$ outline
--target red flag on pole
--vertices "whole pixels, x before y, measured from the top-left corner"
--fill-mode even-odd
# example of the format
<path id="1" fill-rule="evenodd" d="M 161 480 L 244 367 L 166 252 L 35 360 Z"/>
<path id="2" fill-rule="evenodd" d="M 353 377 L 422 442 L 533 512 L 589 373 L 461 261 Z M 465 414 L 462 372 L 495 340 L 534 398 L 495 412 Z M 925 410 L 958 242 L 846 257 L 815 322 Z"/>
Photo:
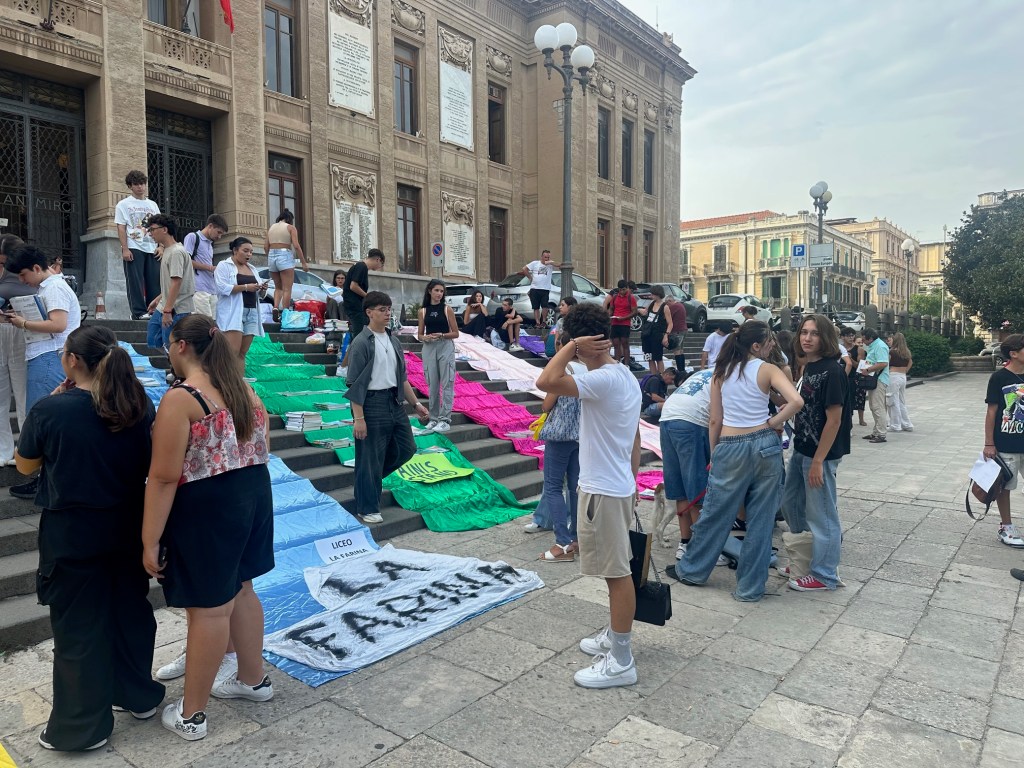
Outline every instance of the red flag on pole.
<path id="1" fill-rule="evenodd" d="M 231 6 L 231 0 L 220 0 L 220 2 L 223 12 L 225 22 L 229 27 L 232 34 L 234 30 L 233 16 Z"/>

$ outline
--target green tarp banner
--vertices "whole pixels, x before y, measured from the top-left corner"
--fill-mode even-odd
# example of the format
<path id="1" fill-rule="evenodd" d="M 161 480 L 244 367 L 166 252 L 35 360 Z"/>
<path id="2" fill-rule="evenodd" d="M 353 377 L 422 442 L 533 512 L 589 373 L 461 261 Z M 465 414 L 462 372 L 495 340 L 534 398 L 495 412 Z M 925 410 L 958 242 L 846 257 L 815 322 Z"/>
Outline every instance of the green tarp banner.
<path id="1" fill-rule="evenodd" d="M 468 475 L 429 483 L 404 479 L 397 472 L 384 479 L 384 488 L 390 491 L 399 505 L 422 516 L 428 528 L 434 531 L 457 531 L 487 528 L 517 518 L 536 507 L 535 503 L 520 503 L 511 492 L 465 458 L 447 437 L 435 433 L 414 437 L 418 450 L 444 449 L 443 453 L 422 453 L 424 457 L 441 456 L 455 469 L 468 471 Z M 282 416 L 289 411 L 314 411 L 317 403 L 347 404 L 344 379 L 325 376 L 322 366 L 304 363 L 301 355 L 285 352 L 283 346 L 264 337 L 256 337 L 246 358 L 246 375 L 256 380 L 253 386 L 270 413 Z M 352 439 L 352 425 L 339 426 L 304 432 L 308 444 L 327 439 Z M 321 410 L 322 421 L 328 423 L 351 418 L 351 410 Z M 339 462 L 353 466 L 355 452 L 354 445 L 334 449 Z"/>

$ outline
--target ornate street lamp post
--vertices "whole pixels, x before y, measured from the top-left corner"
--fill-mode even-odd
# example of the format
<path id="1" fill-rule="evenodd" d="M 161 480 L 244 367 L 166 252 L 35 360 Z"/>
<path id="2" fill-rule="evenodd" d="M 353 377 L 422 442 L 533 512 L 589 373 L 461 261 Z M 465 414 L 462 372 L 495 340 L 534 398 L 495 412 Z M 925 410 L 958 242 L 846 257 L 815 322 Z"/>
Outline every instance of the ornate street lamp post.
<path id="1" fill-rule="evenodd" d="M 910 267 L 916 248 L 916 242 L 910 238 L 906 238 L 903 242 L 901 246 L 906 262 L 906 310 L 909 318 L 910 312 L 910 299 L 911 295 L 910 274 Z"/>
<path id="2" fill-rule="evenodd" d="M 540 26 L 534 36 L 535 47 L 544 54 L 544 64 L 550 80 L 552 69 L 563 77 L 563 107 L 562 111 L 563 139 L 563 225 L 561 277 L 561 298 L 573 295 L 573 266 L 571 250 L 572 197 L 571 193 L 572 165 L 572 104 L 574 83 L 579 82 L 584 89 L 590 82 L 589 71 L 595 64 L 595 52 L 587 45 L 576 46 L 578 35 L 576 28 L 566 21 L 557 26 L 547 25 Z M 553 54 L 557 47 L 563 53 L 560 65 L 554 61 Z"/>
<path id="3" fill-rule="evenodd" d="M 810 188 L 809 192 L 818 215 L 818 244 L 823 244 L 823 219 L 833 194 L 829 190 L 827 182 L 820 181 Z M 818 312 L 823 311 L 823 269 L 820 265 L 817 269 L 817 293 L 815 305 Z"/>

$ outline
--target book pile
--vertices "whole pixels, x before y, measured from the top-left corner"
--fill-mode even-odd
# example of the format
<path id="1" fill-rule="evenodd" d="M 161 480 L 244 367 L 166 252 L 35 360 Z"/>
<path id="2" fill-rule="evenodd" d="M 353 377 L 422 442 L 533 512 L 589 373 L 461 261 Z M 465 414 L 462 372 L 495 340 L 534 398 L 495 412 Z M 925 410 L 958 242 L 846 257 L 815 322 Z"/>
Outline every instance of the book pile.
<path id="1" fill-rule="evenodd" d="M 345 438 L 334 438 L 330 439 L 323 439 L 313 440 L 312 444 L 322 448 L 333 449 L 348 447 L 352 445 L 352 440 Z"/>
<path id="2" fill-rule="evenodd" d="M 284 418 L 286 430 L 295 431 L 304 431 L 322 428 L 322 421 L 320 413 L 316 411 L 292 411 L 286 413 Z"/>
<path id="3" fill-rule="evenodd" d="M 331 411 L 346 410 L 350 408 L 350 404 L 346 403 L 314 402 L 314 407 L 322 411 Z"/>

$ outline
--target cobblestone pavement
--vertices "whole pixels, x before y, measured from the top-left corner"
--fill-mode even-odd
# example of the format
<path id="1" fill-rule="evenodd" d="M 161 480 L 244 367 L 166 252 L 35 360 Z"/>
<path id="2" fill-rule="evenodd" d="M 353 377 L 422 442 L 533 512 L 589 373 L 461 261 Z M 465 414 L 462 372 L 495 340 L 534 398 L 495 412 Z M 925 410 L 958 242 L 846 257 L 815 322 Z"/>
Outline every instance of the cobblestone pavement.
<path id="1" fill-rule="evenodd" d="M 995 516 L 974 524 L 962 511 L 964 477 L 982 442 L 985 375 L 963 374 L 910 389 L 907 396 L 916 430 L 875 446 L 859 439 L 868 429 L 855 426 L 853 454 L 840 467 L 844 589 L 824 594 L 795 593 L 773 575 L 765 601 L 748 605 L 731 600 L 732 571 L 717 568 L 710 585 L 696 590 L 673 583 L 674 617 L 665 628 L 636 624 L 634 645 L 640 677 L 636 687 L 592 692 L 573 686 L 572 673 L 588 660 L 577 649 L 578 640 L 607 622 L 606 596 L 601 582 L 579 576 L 577 566 L 537 564 L 547 539 L 523 534 L 520 521 L 484 531 L 449 534 L 418 532 L 394 540 L 397 546 L 504 560 L 540 571 L 548 587 L 459 626 L 372 667 L 313 690 L 272 669 L 277 696 L 269 703 L 211 701 L 210 734 L 204 741 L 185 743 L 152 722 L 138 723 L 120 715 L 107 749 L 74 759 L 98 766 L 373 766 L 379 768 L 706 766 L 776 767 L 973 766 L 992 768 L 1024 765 L 1024 648 L 1024 611 L 1019 611 L 1019 584 L 1006 571 L 1024 561 L 1024 555 L 997 542 Z M 49 711 L 50 644 L 17 653 L 0 667 L 0 738 L 20 766 L 61 764 L 70 758 L 42 751 L 34 741 Z M 186 628 L 179 614 L 160 610 L 158 665 L 175 657 Z M 668 563 L 674 550 L 656 546 L 659 563 Z M 180 696 L 181 681 L 174 682 L 167 695 Z"/>

